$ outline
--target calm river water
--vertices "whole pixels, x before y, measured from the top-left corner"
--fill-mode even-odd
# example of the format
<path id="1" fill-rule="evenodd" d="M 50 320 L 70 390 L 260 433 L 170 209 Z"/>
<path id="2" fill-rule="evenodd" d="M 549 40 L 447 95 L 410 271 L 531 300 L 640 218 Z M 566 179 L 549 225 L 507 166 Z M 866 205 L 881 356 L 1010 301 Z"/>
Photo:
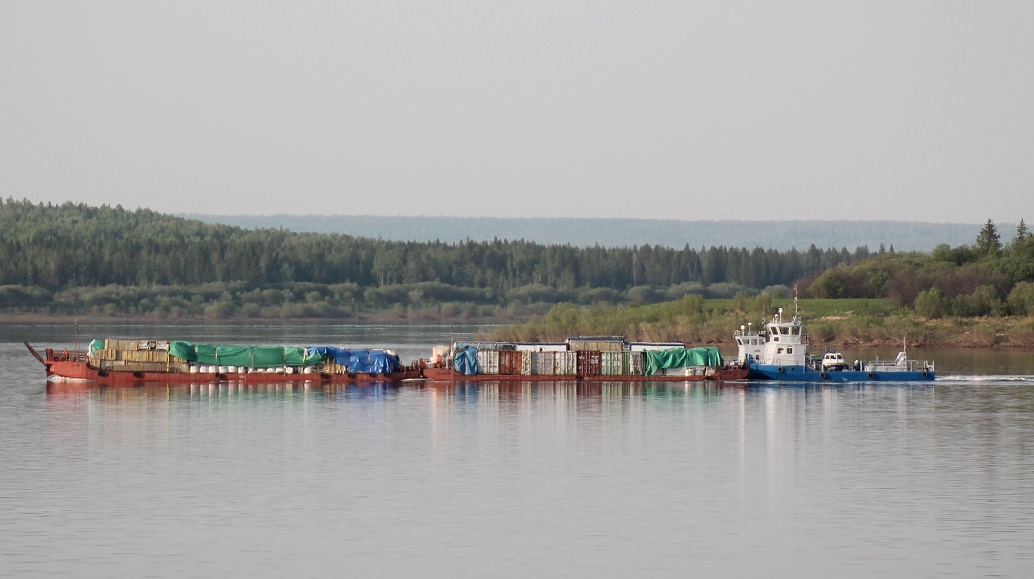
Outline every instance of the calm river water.
<path id="1" fill-rule="evenodd" d="M 891 577 L 1034 576 L 1034 354 L 1028 351 L 914 351 L 912 357 L 936 359 L 940 380 L 926 385 L 733 386 L 667 383 L 580 385 L 572 383 L 291 387 L 207 385 L 130 388 L 46 385 L 42 366 L 22 347 L 21 340 L 64 348 L 74 341 L 67 326 L 0 326 L 0 576 L 369 576 L 522 577 L 526 576 Z M 213 341 L 394 347 L 405 360 L 428 355 L 433 344 L 472 337 L 475 328 L 459 326 L 184 325 L 180 326 L 84 326 L 83 337 L 149 337 Z"/>

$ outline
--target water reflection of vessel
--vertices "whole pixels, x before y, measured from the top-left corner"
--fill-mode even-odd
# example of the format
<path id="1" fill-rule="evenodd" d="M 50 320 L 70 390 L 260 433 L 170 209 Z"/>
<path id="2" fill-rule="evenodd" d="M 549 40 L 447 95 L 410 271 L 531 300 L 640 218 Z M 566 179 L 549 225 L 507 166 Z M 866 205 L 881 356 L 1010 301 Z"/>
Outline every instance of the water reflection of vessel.
<path id="1" fill-rule="evenodd" d="M 93 340 L 87 350 L 54 350 L 48 347 L 42 355 L 26 341 L 25 346 L 45 367 L 49 379 L 91 381 L 106 383 L 193 383 L 223 381 L 238 381 L 246 383 L 273 383 L 319 381 L 342 382 L 367 382 L 421 378 L 420 362 L 403 366 L 397 355 L 388 350 L 335 348 L 330 346 L 246 346 L 154 340 L 120 339 Z"/>
<path id="2" fill-rule="evenodd" d="M 422 373 L 429 380 L 454 381 L 634 381 L 665 381 L 744 380 L 747 376 L 746 366 L 726 364 L 717 349 L 712 347 L 689 348 L 679 343 L 630 343 L 621 336 L 567 338 L 565 342 L 552 343 L 490 342 L 456 342 L 449 346 L 437 346 Z"/>
<path id="3" fill-rule="evenodd" d="M 848 362 L 840 352 L 829 350 L 821 358 L 808 355 L 809 335 L 803 332 L 801 320 L 796 310 L 792 319 L 784 320 L 781 307 L 775 316 L 760 331 L 744 325 L 733 334 L 738 346 L 738 362 L 749 368 L 749 379 L 807 382 L 830 381 L 841 382 L 890 381 L 927 381 L 935 379 L 935 362 L 910 360 L 904 347 L 894 360 L 876 360 Z"/>

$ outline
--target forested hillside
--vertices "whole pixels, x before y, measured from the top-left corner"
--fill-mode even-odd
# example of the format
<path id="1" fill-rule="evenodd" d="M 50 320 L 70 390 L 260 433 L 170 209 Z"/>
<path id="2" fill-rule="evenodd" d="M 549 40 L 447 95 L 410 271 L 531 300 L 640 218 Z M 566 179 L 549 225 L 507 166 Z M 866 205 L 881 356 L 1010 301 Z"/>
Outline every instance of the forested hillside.
<path id="1" fill-rule="evenodd" d="M 1034 315 L 1034 239 L 1021 219 L 1011 240 L 1004 242 L 994 223 L 989 220 L 976 235 L 974 243 L 955 246 L 941 244 L 929 254 L 908 254 L 886 255 L 853 264 L 840 264 L 821 274 L 808 285 L 810 296 L 833 298 L 890 298 L 899 305 L 914 306 L 918 314 L 930 318 L 950 316 Z"/>
<path id="2" fill-rule="evenodd" d="M 974 245 L 939 245 L 932 253 L 896 252 L 891 248 L 821 249 L 812 244 L 806 251 L 716 246 L 675 248 L 647 245 L 623 247 L 548 245 L 524 241 L 399 242 L 340 234 L 299 233 L 277 229 L 245 229 L 137 210 L 67 203 L 58 207 L 8 199 L 0 202 L 0 313 L 83 314 L 225 318 L 352 317 L 372 314 L 414 318 L 489 317 L 523 317 L 544 312 L 554 304 L 645 304 L 679 299 L 690 294 L 711 298 L 787 293 L 790 286 L 798 286 L 803 296 L 826 298 L 879 298 L 929 317 L 1034 314 L 1034 242 L 1021 220 L 1013 239 L 1005 243 L 990 220 L 976 235 Z"/>
<path id="3" fill-rule="evenodd" d="M 145 209 L 135 210 L 68 203 L 56 207 L 9 199 L 0 205 L 0 307 L 25 311 L 160 313 L 166 315 L 279 315 L 277 308 L 290 307 L 292 315 L 352 315 L 367 309 L 397 307 L 438 309 L 444 304 L 500 307 L 537 303 L 653 302 L 693 293 L 727 297 L 739 290 L 791 284 L 798 278 L 868 258 L 869 249 L 819 249 L 812 245 L 807 251 L 716 247 L 675 249 L 648 245 L 618 248 L 546 245 L 524 241 L 400 242 L 333 234 L 299 233 L 276 229 L 250 230 L 164 215 Z M 300 302 L 314 305 L 303 313 L 296 310 Z M 122 296 L 136 296 L 129 304 Z"/>

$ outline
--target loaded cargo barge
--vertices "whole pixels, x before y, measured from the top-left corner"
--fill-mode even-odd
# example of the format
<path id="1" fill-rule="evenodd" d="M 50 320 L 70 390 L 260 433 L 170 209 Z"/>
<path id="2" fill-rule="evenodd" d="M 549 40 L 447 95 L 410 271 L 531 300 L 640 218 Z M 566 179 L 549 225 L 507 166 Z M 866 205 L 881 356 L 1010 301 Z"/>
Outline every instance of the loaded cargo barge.
<path id="1" fill-rule="evenodd" d="M 55 381 L 88 381 L 117 384 L 148 383 L 191 383 L 233 381 L 256 384 L 294 382 L 380 382 L 422 378 L 420 361 L 403 366 L 396 355 L 388 350 L 350 350 L 326 346 L 248 346 L 205 344 L 182 341 L 119 339 L 93 340 L 87 351 L 54 350 L 47 347 L 42 355 L 28 342 L 23 343 L 45 367 L 48 379 Z"/>
<path id="2" fill-rule="evenodd" d="M 630 381 L 634 382 L 661 381 L 691 382 L 709 380 L 726 381 L 747 379 L 749 370 L 744 366 L 724 363 L 718 349 L 711 347 L 690 348 L 680 343 L 630 343 L 621 336 L 568 338 L 565 342 L 554 343 L 482 342 L 455 342 L 449 346 L 435 346 L 430 360 L 423 369 L 423 377 L 436 381 Z"/>
<path id="3" fill-rule="evenodd" d="M 377 382 L 425 379 L 436 381 L 628 381 L 632 382 L 665 381 L 744 380 L 749 372 L 745 366 L 725 364 L 717 349 L 710 347 L 690 348 L 678 343 L 630 343 L 619 337 L 583 337 L 556 344 L 532 343 L 471 342 L 435 347 L 430 362 L 421 359 L 404 366 L 391 350 L 355 350 L 324 346 L 246 346 L 172 341 L 112 338 L 92 341 L 87 350 L 44 350 L 42 354 L 26 341 L 25 346 L 45 366 L 48 379 L 55 381 L 85 381 L 114 384 L 238 382 L 248 384 L 296 382 Z"/>

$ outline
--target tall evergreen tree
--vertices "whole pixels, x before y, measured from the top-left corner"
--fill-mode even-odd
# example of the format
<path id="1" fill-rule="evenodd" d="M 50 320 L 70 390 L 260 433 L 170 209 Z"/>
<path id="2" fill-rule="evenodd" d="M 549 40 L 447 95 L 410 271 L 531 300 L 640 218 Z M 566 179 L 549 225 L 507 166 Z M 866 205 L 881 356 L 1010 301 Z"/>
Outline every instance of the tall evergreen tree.
<path id="1" fill-rule="evenodd" d="M 1002 248 L 1002 243 L 996 227 L 991 219 L 988 219 L 986 223 L 979 233 L 976 239 L 976 246 L 979 253 L 983 255 L 995 255 L 999 253 Z"/>
<path id="2" fill-rule="evenodd" d="M 1017 226 L 1016 232 L 1015 241 L 1022 241 L 1031 235 L 1023 219 L 1021 218 Z"/>

